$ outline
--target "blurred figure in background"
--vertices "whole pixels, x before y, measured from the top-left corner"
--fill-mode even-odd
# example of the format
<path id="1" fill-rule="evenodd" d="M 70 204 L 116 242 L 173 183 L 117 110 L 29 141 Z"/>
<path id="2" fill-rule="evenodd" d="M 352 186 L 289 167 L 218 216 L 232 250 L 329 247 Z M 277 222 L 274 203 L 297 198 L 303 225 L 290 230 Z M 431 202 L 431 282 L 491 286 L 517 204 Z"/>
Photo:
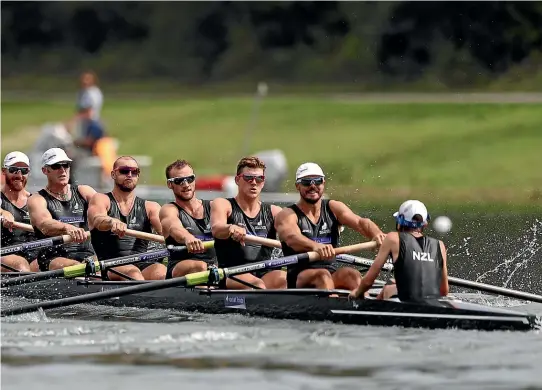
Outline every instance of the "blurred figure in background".
<path id="1" fill-rule="evenodd" d="M 103 104 L 103 95 L 98 85 L 98 80 L 96 74 L 91 71 L 86 71 L 81 74 L 80 81 L 80 88 L 77 99 L 77 113 L 69 128 L 74 139 L 73 143 L 75 147 L 71 157 L 74 161 L 74 167 L 71 171 L 71 181 L 73 182 L 76 178 L 78 160 L 92 156 L 96 156 L 100 158 L 102 169 L 102 181 L 106 181 L 109 177 L 109 173 L 112 171 L 114 162 L 116 159 L 116 145 L 115 141 L 107 135 L 101 117 L 101 112 Z"/>

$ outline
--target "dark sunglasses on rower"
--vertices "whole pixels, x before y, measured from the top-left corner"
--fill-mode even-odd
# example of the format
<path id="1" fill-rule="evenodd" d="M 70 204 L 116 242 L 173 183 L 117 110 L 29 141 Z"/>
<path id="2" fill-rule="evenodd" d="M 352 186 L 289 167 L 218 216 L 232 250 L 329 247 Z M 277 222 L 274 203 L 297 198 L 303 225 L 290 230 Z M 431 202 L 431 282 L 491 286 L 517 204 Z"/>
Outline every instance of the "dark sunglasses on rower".
<path id="1" fill-rule="evenodd" d="M 313 184 L 317 186 L 323 184 L 324 182 L 324 178 L 322 177 L 318 178 L 302 178 L 297 180 L 297 183 L 307 187 L 313 185 Z"/>
<path id="2" fill-rule="evenodd" d="M 257 182 L 255 183 L 260 183 L 264 182 L 265 178 L 265 175 L 256 175 L 242 174 L 237 176 L 243 178 L 244 181 L 249 183 L 253 181 Z"/>
<path id="3" fill-rule="evenodd" d="M 189 175 L 191 176 L 181 177 L 177 177 L 168 179 L 167 181 L 170 182 L 174 183 L 175 185 L 179 185 L 186 181 L 187 184 L 189 184 L 193 183 L 195 179 L 195 175 Z"/>
<path id="4" fill-rule="evenodd" d="M 140 172 L 140 169 L 135 167 L 119 167 L 114 170 L 117 170 L 120 174 L 124 175 L 128 175 L 130 173 L 134 176 L 139 176 Z"/>
<path id="5" fill-rule="evenodd" d="M 28 168 L 12 166 L 13 167 L 5 167 L 10 174 L 14 174 L 20 171 L 22 175 L 26 175 L 29 173 L 30 169 Z"/>
<path id="6" fill-rule="evenodd" d="M 64 163 L 58 163 L 49 165 L 49 167 L 53 170 L 58 170 L 62 168 L 66 169 L 66 170 L 70 168 L 71 167 L 71 163 L 70 162 L 66 162 Z"/>

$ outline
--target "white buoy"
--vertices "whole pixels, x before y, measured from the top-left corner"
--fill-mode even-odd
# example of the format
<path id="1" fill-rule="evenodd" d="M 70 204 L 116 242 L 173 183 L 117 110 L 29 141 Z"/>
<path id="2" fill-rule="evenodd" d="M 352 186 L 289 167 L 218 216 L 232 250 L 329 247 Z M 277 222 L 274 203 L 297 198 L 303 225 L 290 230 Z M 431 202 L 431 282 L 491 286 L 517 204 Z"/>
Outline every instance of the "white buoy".
<path id="1" fill-rule="evenodd" d="M 437 232 L 442 233 L 447 233 L 451 230 L 452 226 L 452 222 L 451 219 L 446 216 L 438 216 L 433 222 L 433 227 Z"/>

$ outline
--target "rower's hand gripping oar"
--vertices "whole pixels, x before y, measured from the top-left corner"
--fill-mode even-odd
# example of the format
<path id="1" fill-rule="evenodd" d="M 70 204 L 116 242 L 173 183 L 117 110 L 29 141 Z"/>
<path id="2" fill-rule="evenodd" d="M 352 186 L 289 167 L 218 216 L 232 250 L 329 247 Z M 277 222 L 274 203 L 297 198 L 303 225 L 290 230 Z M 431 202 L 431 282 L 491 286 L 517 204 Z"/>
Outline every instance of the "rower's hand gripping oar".
<path id="1" fill-rule="evenodd" d="M 125 235 L 136 238 L 145 240 L 152 241 L 164 244 L 165 240 L 163 236 L 155 234 L 148 233 L 130 229 L 126 229 Z M 18 222 L 14 222 L 12 227 L 29 232 L 34 232 L 32 225 L 22 223 Z"/>
<path id="2" fill-rule="evenodd" d="M 72 237 L 68 235 L 63 235 L 39 240 L 27 242 L 10 246 L 4 247 L 0 249 L 0 256 L 3 256 L 17 252 L 25 250 L 36 249 L 41 249 L 64 244 L 72 242 Z M 90 232 L 86 232 L 87 240 L 90 236 Z"/>
<path id="3" fill-rule="evenodd" d="M 448 276 L 448 280 L 449 284 L 457 286 L 486 292 L 508 297 L 541 303 L 542 303 L 542 296 L 521 291 L 509 289 L 492 285 L 462 279 Z M 337 261 L 355 265 L 369 267 L 373 264 L 374 260 L 366 259 L 346 254 L 344 255 L 337 256 Z M 393 264 L 387 262 L 383 267 L 384 270 L 389 271 L 393 271 Z"/>
<path id="4" fill-rule="evenodd" d="M 127 287 L 115 288 L 109 290 L 56 300 L 38 303 L 17 307 L 2 310 L 1 316 L 21 314 L 35 311 L 41 308 L 48 309 L 112 298 L 121 297 L 126 295 L 147 292 L 167 288 L 181 286 L 194 286 L 207 283 L 211 277 L 216 276 L 218 281 L 227 277 L 254 271 L 266 269 L 282 268 L 280 267 L 319 260 L 321 256 L 316 252 L 305 253 L 248 264 L 229 268 L 221 268 L 189 274 L 182 277 L 144 283 Z M 372 241 L 348 246 L 340 247 L 335 249 L 337 254 L 357 252 L 368 249 L 374 249 L 378 243 Z"/>
<path id="5" fill-rule="evenodd" d="M 72 278 L 79 277 L 95 273 L 108 268 L 112 268 L 125 265 L 133 264 L 144 261 L 155 260 L 169 256 L 171 252 L 182 252 L 188 250 L 186 246 L 170 246 L 166 249 L 162 249 L 150 251 L 103 261 L 91 261 L 62 268 L 55 270 L 35 273 L 28 275 L 17 277 L 3 279 L 1 282 L 1 287 L 6 287 L 23 284 L 36 282 L 54 278 Z M 203 246 L 208 249 L 214 246 L 214 241 L 206 241 Z"/>

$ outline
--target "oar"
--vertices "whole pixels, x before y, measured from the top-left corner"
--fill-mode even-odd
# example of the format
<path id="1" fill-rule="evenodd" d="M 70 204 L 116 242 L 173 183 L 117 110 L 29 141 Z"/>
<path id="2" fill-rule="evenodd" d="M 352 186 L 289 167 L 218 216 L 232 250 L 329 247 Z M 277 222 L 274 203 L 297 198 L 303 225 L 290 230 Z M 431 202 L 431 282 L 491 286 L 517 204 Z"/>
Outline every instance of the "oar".
<path id="1" fill-rule="evenodd" d="M 130 229 L 126 229 L 125 235 L 144 240 L 152 241 L 164 244 L 165 240 L 163 236 L 139 231 Z M 18 222 L 14 222 L 12 227 L 22 230 L 30 232 L 35 232 L 31 225 Z"/>
<path id="2" fill-rule="evenodd" d="M 488 284 L 471 281 L 449 276 L 448 279 L 449 284 L 461 287 L 478 290 L 499 295 L 525 300 L 542 303 L 542 296 L 521 291 L 509 289 Z M 372 260 L 349 255 L 340 255 L 342 256 L 337 256 L 338 260 L 341 259 L 345 262 L 352 264 L 368 266 L 370 267 L 374 261 Z M 383 267 L 384 270 L 391 271 L 393 270 L 393 264 L 387 262 Z"/>
<path id="3" fill-rule="evenodd" d="M 4 256 L 13 253 L 25 250 L 34 249 L 41 249 L 45 248 L 64 244 L 68 243 L 72 241 L 72 237 L 68 235 L 59 236 L 18 244 L 1 248 L 0 251 L 0 256 Z M 87 240 L 90 236 L 90 233 L 87 232 Z"/>
<path id="4" fill-rule="evenodd" d="M 73 278 L 92 274 L 110 268 L 137 263 L 143 261 L 153 260 L 169 256 L 171 252 L 182 252 L 187 250 L 187 246 L 170 246 L 165 249 L 155 250 L 121 257 L 113 259 L 78 264 L 51 271 L 39 272 L 29 275 L 17 277 L 2 279 L 0 283 L 1 287 L 6 287 L 23 284 L 36 282 L 53 278 Z M 214 241 L 208 241 L 204 243 L 204 247 L 208 249 L 214 246 Z"/>
<path id="5" fill-rule="evenodd" d="M 316 252 L 308 252 L 290 256 L 228 268 L 217 268 L 205 271 L 190 274 L 176 278 L 149 282 L 127 287 L 115 288 L 110 290 L 45 302 L 39 302 L 34 304 L 6 309 L 3 309 L 1 315 L 3 316 L 27 313 L 42 309 L 49 309 L 59 307 L 91 302 L 99 300 L 120 297 L 127 295 L 153 291 L 161 289 L 179 286 L 193 286 L 203 284 L 209 282 L 217 282 L 227 277 L 254 271 L 271 268 L 278 268 L 299 263 L 309 262 L 319 260 L 321 256 Z M 336 248 L 337 254 L 356 252 L 367 249 L 373 249 L 377 243 L 373 241 L 364 243 Z"/>

